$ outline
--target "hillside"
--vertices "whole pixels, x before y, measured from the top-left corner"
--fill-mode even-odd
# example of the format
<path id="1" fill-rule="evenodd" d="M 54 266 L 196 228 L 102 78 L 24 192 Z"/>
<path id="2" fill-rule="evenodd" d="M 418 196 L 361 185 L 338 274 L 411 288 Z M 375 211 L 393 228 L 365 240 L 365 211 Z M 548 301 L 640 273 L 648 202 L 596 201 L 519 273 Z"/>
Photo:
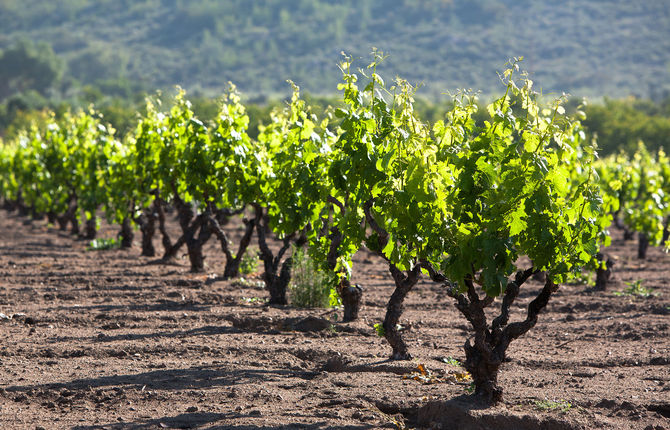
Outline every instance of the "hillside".
<path id="1" fill-rule="evenodd" d="M 525 56 L 524 66 L 544 92 L 568 92 L 574 95 L 622 97 L 631 94 L 657 98 L 670 89 L 670 3 L 663 0 L 636 2 L 617 0 L 562 1 L 498 0 L 281 0 L 136 0 L 65 0 L 57 2 L 42 0 L 0 0 L 0 50 L 23 39 L 48 42 L 67 65 L 65 75 L 85 84 L 126 79 L 152 89 L 180 84 L 191 90 L 219 93 L 230 79 L 246 93 L 269 95 L 287 92 L 286 79 L 291 79 L 313 93 L 333 93 L 340 74 L 337 65 L 343 51 L 360 58 L 359 66 L 365 65 L 373 45 L 390 55 L 382 70 L 387 78 L 399 75 L 415 83 L 424 82 L 423 95 L 433 96 L 467 86 L 489 93 L 497 91 L 495 74 L 511 56 Z"/>

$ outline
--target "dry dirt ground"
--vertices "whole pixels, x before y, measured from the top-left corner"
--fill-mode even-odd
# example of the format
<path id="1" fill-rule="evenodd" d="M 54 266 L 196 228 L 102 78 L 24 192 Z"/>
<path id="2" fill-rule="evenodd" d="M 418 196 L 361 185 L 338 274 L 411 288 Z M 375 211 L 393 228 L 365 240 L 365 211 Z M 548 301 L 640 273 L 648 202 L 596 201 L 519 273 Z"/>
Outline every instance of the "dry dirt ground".
<path id="1" fill-rule="evenodd" d="M 139 237 L 131 250 L 86 251 L 86 244 L 39 221 L 34 222 L 0 211 L 0 429 L 146 429 L 177 428 L 219 429 L 295 428 L 314 429 L 339 428 L 546 429 L 670 429 L 670 255 L 653 248 L 646 262 L 635 259 L 635 243 L 617 239 L 609 250 L 616 258 L 616 282 L 608 292 L 593 292 L 586 284 L 562 286 L 533 330 L 511 345 L 499 379 L 506 393 L 503 405 L 485 409 L 471 400 L 461 369 L 452 359 L 463 359 L 462 344 L 471 331 L 441 286 L 423 280 L 408 297 L 403 323 L 414 361 L 388 362 L 390 351 L 384 340 L 376 335 L 373 325 L 382 320 L 393 283 L 382 261 L 362 251 L 357 257 L 354 279 L 366 289 L 360 321 L 344 324 L 334 319 L 339 310 L 268 307 L 258 274 L 231 281 L 218 280 L 223 260 L 214 243 L 207 246 L 208 274 L 190 274 L 186 258 L 175 266 L 150 265 L 151 259 L 140 256 Z M 658 294 L 647 298 L 614 295 L 639 279 Z M 541 285 L 532 282 L 515 308 L 513 318 L 523 318 L 523 308 Z M 419 364 L 432 374 L 418 379 Z M 101 236 L 113 237 L 113 229 L 104 226 Z M 227 227 L 239 236 L 239 222 Z"/>

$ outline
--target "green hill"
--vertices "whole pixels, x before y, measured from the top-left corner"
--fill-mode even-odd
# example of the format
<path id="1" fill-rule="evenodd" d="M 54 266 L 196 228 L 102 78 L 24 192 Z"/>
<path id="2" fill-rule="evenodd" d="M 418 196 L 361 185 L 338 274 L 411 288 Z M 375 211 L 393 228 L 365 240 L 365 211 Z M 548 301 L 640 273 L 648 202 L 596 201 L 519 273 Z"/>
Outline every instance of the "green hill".
<path id="1" fill-rule="evenodd" d="M 65 63 L 64 75 L 70 84 L 97 84 L 126 79 L 148 89 L 179 84 L 192 91 L 220 93 L 229 79 L 249 95 L 288 93 L 287 79 L 291 79 L 315 94 L 334 93 L 341 74 L 337 67 L 342 50 L 361 59 L 357 64 L 365 66 L 373 46 L 389 54 L 382 71 L 385 77 L 401 76 L 414 83 L 425 83 L 421 94 L 432 96 L 468 86 L 489 93 L 498 91 L 496 74 L 511 56 L 525 56 L 524 65 L 539 88 L 546 92 L 568 92 L 574 95 L 622 97 L 631 94 L 647 97 L 664 97 L 670 89 L 670 3 L 666 0 L 627 1 L 619 0 L 558 1 L 546 0 L 211 0 L 61 0 L 0 0 L 0 49 L 7 49 L 21 40 L 48 42 Z"/>

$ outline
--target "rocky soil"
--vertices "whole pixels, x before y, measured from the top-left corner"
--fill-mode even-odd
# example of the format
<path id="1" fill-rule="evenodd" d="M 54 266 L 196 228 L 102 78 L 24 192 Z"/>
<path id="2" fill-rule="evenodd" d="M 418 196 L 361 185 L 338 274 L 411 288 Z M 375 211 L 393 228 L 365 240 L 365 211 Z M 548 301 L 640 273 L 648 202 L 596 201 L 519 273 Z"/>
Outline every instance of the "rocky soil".
<path id="1" fill-rule="evenodd" d="M 86 251 L 87 243 L 46 225 L 0 210 L 0 429 L 149 429 L 176 428 L 220 429 L 297 428 L 308 429 L 434 428 L 451 429 L 670 429 L 670 255 L 652 248 L 646 261 L 637 260 L 635 242 L 623 242 L 617 230 L 610 252 L 615 258 L 616 279 L 608 292 L 594 292 L 587 284 L 563 285 L 531 332 L 512 344 L 499 380 L 505 390 L 504 403 L 491 409 L 479 405 L 468 395 L 469 383 L 457 361 L 464 358 L 462 346 L 471 331 L 441 286 L 423 280 L 408 297 L 402 326 L 414 357 L 412 361 L 389 361 L 390 348 L 372 327 L 382 319 L 393 283 L 383 261 L 363 251 L 358 256 L 353 280 L 366 290 L 359 322 L 340 323 L 341 310 L 270 307 L 264 303 L 267 296 L 258 273 L 232 280 L 221 281 L 222 257 L 214 242 L 207 246 L 208 274 L 190 274 L 186 257 L 176 265 L 160 265 L 140 255 L 139 242 L 130 250 Z M 513 318 L 519 319 L 541 284 L 532 281 L 514 308 Z M 656 294 L 647 298 L 614 294 L 637 280 Z M 240 222 L 231 222 L 227 228 L 233 237 L 240 234 Z M 112 237 L 116 230 L 104 225 L 101 236 Z"/>

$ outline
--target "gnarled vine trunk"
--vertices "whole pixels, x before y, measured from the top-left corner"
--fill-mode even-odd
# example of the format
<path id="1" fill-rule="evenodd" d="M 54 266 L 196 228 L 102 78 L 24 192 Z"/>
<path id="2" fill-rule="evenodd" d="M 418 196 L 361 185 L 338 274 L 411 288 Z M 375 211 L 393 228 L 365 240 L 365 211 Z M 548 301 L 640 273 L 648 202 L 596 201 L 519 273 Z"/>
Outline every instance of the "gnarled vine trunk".
<path id="1" fill-rule="evenodd" d="M 176 258 L 177 253 L 183 242 L 180 244 L 173 244 L 167 231 L 166 224 L 165 203 L 161 197 L 156 193 L 153 205 L 154 213 L 157 218 L 159 231 L 161 234 L 161 240 L 164 250 L 162 258 L 163 261 L 170 261 Z"/>
<path id="2" fill-rule="evenodd" d="M 6 211 L 11 212 L 16 208 L 16 203 L 13 201 L 7 198 L 5 198 L 4 197 L 2 206 Z"/>
<path id="3" fill-rule="evenodd" d="M 122 249 L 126 249 L 131 248 L 134 236 L 130 218 L 129 217 L 125 217 L 122 222 L 121 227 L 119 234 Z"/>
<path id="4" fill-rule="evenodd" d="M 270 295 L 269 304 L 274 305 L 285 305 L 288 303 L 287 298 L 287 292 L 290 280 L 293 261 L 292 257 L 288 257 L 282 262 L 283 256 L 293 243 L 298 247 L 303 246 L 306 241 L 304 234 L 297 235 L 296 233 L 289 235 L 282 240 L 283 244 L 275 257 L 267 244 L 268 218 L 264 216 L 263 209 L 260 205 L 254 203 L 255 220 L 261 259 L 264 265 L 264 272 L 262 277 L 266 287 Z"/>
<path id="5" fill-rule="evenodd" d="M 343 306 L 343 322 L 349 322 L 357 320 L 362 302 L 363 290 L 358 284 L 352 286 L 350 282 L 347 278 L 342 278 L 337 286 L 337 291 L 341 298 Z"/>
<path id="6" fill-rule="evenodd" d="M 157 199 L 156 210 L 158 215 L 159 225 L 159 230 L 162 235 L 162 243 L 164 248 L 163 261 L 168 262 L 175 259 L 179 250 L 187 241 L 187 236 L 196 234 L 194 231 L 189 233 L 189 226 L 194 213 L 190 206 L 176 202 L 178 214 L 178 220 L 182 230 L 182 234 L 176 242 L 172 243 L 166 228 L 165 213 L 165 203 L 161 200 Z"/>
<path id="7" fill-rule="evenodd" d="M 407 346 L 399 331 L 399 324 L 400 318 L 404 309 L 404 299 L 418 281 L 420 277 L 420 265 L 416 265 L 413 269 L 404 273 L 397 268 L 394 264 L 390 264 L 389 269 L 394 280 L 396 286 L 394 291 L 391 296 L 387 305 L 387 310 L 383 324 L 384 331 L 384 335 L 392 348 L 391 360 L 409 360 L 412 358 Z"/>
<path id="8" fill-rule="evenodd" d="M 56 218 L 59 226 L 59 230 L 64 231 L 66 231 L 69 220 L 66 216 L 62 215 L 64 216 L 59 216 Z"/>
<path id="9" fill-rule="evenodd" d="M 352 286 L 349 279 L 344 276 L 340 276 L 339 282 L 336 286 L 337 292 L 342 300 L 343 308 L 343 321 L 348 322 L 357 320 L 360 309 L 363 292 L 362 288 L 358 285 Z M 329 252 L 327 256 L 327 263 L 330 270 L 334 271 L 337 266 L 337 260 L 339 256 L 338 248 L 343 239 L 342 233 L 336 226 L 331 228 L 329 236 L 330 244 Z"/>
<path id="10" fill-rule="evenodd" d="M 384 331 L 384 335 L 392 348 L 392 354 L 390 358 L 394 360 L 408 360 L 412 358 L 398 328 L 398 324 L 404 308 L 403 304 L 407 295 L 418 281 L 421 274 L 421 264 L 415 264 L 413 268 L 404 273 L 394 264 L 380 251 L 376 252 L 389 263 L 389 269 L 395 283 L 395 289 L 391 296 L 387 305 L 387 310 L 383 324 Z M 371 210 L 374 200 L 372 199 L 364 204 L 364 213 L 367 221 L 370 226 L 377 235 L 377 250 L 384 249 L 389 240 L 389 233 L 379 225 L 372 214 Z"/>
<path id="11" fill-rule="evenodd" d="M 647 234 L 643 233 L 639 233 L 638 236 L 638 259 L 646 259 L 647 252 L 649 245 L 649 238 Z"/>
<path id="12" fill-rule="evenodd" d="M 71 233 L 75 235 L 79 235 L 79 226 L 77 216 L 78 206 L 75 198 L 71 197 L 68 206 L 67 210 L 61 215 L 57 217 L 57 221 L 59 225 L 59 229 L 62 231 L 67 231 L 67 227 L 71 222 Z"/>
<path id="13" fill-rule="evenodd" d="M 88 240 L 92 240 L 96 238 L 97 232 L 97 226 L 96 217 L 94 214 L 90 219 L 86 220 L 85 224 L 84 239 Z"/>
<path id="14" fill-rule="evenodd" d="M 226 262 L 223 275 L 223 278 L 226 279 L 238 276 L 240 266 L 243 256 L 251 242 L 253 231 L 258 221 L 257 217 L 252 219 L 243 218 L 243 222 L 245 226 L 245 231 L 239 243 L 237 252 L 234 256 L 230 248 L 230 244 L 227 235 L 220 225 L 227 223 L 229 216 L 238 213 L 242 213 L 244 209 L 237 211 L 218 211 L 218 213 L 209 208 L 207 214 L 209 225 L 212 231 L 219 240 L 222 251 L 226 258 Z"/>
<path id="15" fill-rule="evenodd" d="M 26 206 L 21 190 L 19 190 L 17 194 L 17 199 L 15 203 L 15 206 L 17 210 L 19 216 L 26 216 L 29 214 L 29 210 L 28 206 Z"/>
<path id="16" fill-rule="evenodd" d="M 186 232 L 184 233 L 186 237 L 186 242 L 189 259 L 191 266 L 191 272 L 202 272 L 205 270 L 204 263 L 203 245 L 208 241 L 212 234 L 212 231 L 206 221 L 205 223 L 204 215 L 199 215 L 193 225 L 188 227 Z M 199 229 L 199 232 L 196 237 L 195 232 Z"/>
<path id="17" fill-rule="evenodd" d="M 625 241 L 629 241 L 634 239 L 635 234 L 634 230 L 631 230 L 624 226 L 623 228 L 624 232 L 623 239 Z"/>
<path id="18" fill-rule="evenodd" d="M 596 274 L 595 289 L 599 291 L 606 291 L 608 283 L 612 276 L 612 267 L 614 266 L 614 262 L 609 256 L 602 253 L 597 253 L 596 256 L 598 263 L 598 267 L 596 270 Z"/>
<path id="19" fill-rule="evenodd" d="M 502 401 L 503 391 L 498 385 L 497 380 L 499 370 L 506 357 L 506 353 L 510 343 L 524 334 L 536 325 L 539 313 L 545 308 L 551 296 L 558 288 L 549 275 L 541 291 L 537 296 L 528 306 L 526 319 L 522 321 L 508 324 L 510 308 L 519 293 L 521 285 L 534 273 L 533 269 L 517 272 L 514 281 L 508 283 L 503 299 L 500 315 L 493 320 L 492 325 L 488 325 L 484 309 L 493 303 L 493 298 L 488 296 L 481 299 L 476 291 L 471 278 L 465 279 L 464 283 L 467 287 L 467 294 L 459 293 L 455 287 L 450 288 L 449 295 L 457 300 L 456 306 L 471 324 L 474 330 L 474 342 L 470 339 L 466 341 L 464 348 L 466 356 L 465 367 L 472 376 L 475 387 L 475 393 L 491 405 Z"/>
<path id="20" fill-rule="evenodd" d="M 44 213 L 39 212 L 34 208 L 32 208 L 31 211 L 31 219 L 35 221 L 38 221 L 43 219 L 44 217 Z"/>
<path id="21" fill-rule="evenodd" d="M 137 222 L 142 235 L 141 242 L 142 251 L 141 254 L 143 256 L 152 257 L 156 255 L 155 248 L 153 244 L 153 236 L 155 236 L 157 215 L 152 209 L 147 209 L 137 218 Z"/>

